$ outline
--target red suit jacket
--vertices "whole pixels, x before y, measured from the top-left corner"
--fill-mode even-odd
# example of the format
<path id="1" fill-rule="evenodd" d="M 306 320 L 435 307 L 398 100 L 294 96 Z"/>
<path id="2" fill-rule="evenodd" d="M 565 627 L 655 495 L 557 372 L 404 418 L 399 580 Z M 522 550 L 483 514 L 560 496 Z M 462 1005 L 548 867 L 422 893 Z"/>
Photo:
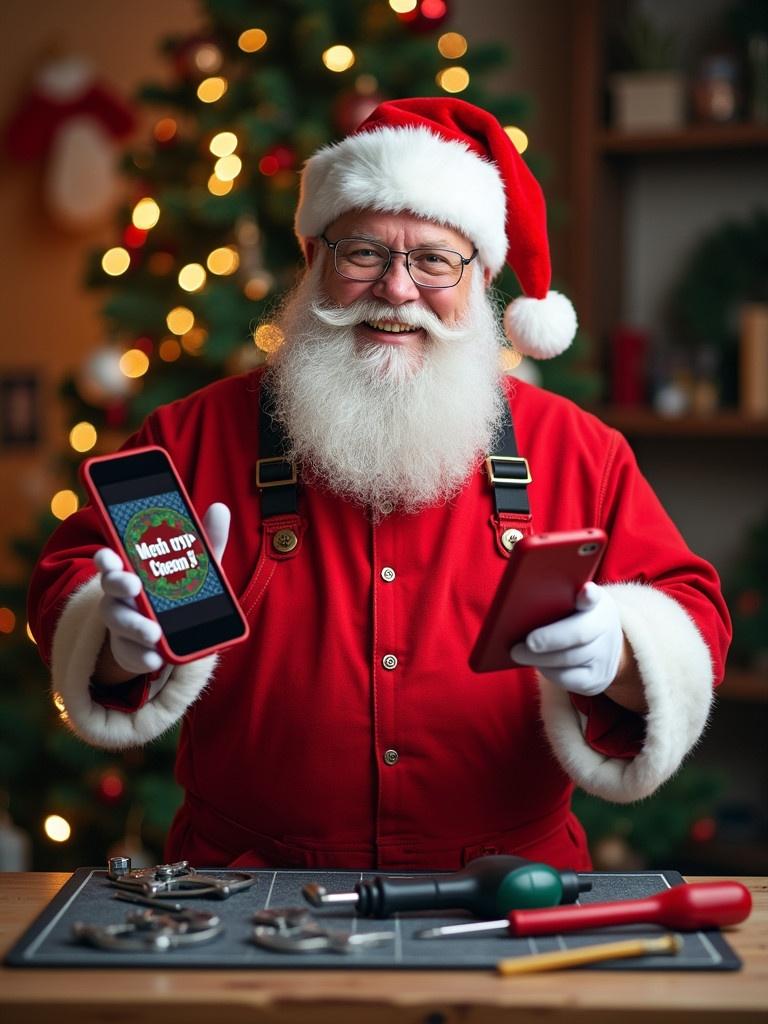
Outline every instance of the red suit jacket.
<path id="1" fill-rule="evenodd" d="M 729 633 L 728 619 L 713 568 L 692 553 L 654 495 L 622 437 L 566 400 L 510 378 L 505 381 L 520 452 L 529 459 L 531 517 L 497 516 L 483 466 L 452 501 L 409 516 L 393 510 L 374 521 L 365 510 L 316 487 L 301 487 L 298 516 L 263 522 L 254 474 L 258 451 L 258 393 L 263 371 L 228 379 L 155 412 L 128 445 L 160 444 L 169 450 L 199 511 L 220 500 L 232 508 L 232 528 L 223 564 L 251 624 L 249 641 L 201 662 L 175 668 L 162 684 L 141 680 L 111 699 L 88 685 L 105 634 L 96 610 L 100 591 L 90 557 L 105 542 L 95 510 L 87 506 L 60 525 L 41 557 L 30 591 L 30 623 L 69 712 L 69 725 L 89 742 L 115 748 L 146 742 L 183 716 L 176 775 L 187 793 L 170 835 L 166 856 L 203 865 L 289 866 L 452 870 L 483 852 L 512 852 L 561 867 L 588 868 L 586 839 L 569 806 L 574 783 L 609 800 L 630 801 L 646 796 L 675 771 L 706 723 L 713 683 L 720 681 Z M 600 525 L 610 537 L 597 582 L 609 586 L 640 669 L 650 710 L 644 718 L 624 711 L 605 697 L 573 699 L 528 668 L 476 675 L 467 659 L 508 557 L 499 536 L 512 525 L 530 533 Z M 274 551 L 270 536 L 286 525 L 296 530 L 300 544 L 287 554 Z"/>

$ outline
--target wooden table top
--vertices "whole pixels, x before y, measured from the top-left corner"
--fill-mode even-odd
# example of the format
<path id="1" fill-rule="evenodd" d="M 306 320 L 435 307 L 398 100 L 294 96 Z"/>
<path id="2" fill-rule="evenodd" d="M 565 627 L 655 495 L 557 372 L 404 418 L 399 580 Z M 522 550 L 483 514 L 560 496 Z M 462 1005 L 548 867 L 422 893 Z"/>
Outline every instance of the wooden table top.
<path id="1" fill-rule="evenodd" d="M 729 942 L 744 963 L 741 972 L 667 971 L 562 971 L 503 978 L 490 971 L 289 970 L 285 971 L 0 968 L 0 1018 L 7 1024 L 89 1024 L 93 1022 L 169 1024 L 222 1024 L 248 1022 L 259 1024 L 382 1024 L 401 1021 L 410 1024 L 503 1024 L 632 1024 L 638 1020 L 686 1024 L 718 1021 L 745 1024 L 768 1023 L 768 877 L 739 878 L 752 891 L 754 908 L 748 921 L 726 933 Z M 70 876 L 63 873 L 0 874 L 0 939 L 3 955 Z"/>

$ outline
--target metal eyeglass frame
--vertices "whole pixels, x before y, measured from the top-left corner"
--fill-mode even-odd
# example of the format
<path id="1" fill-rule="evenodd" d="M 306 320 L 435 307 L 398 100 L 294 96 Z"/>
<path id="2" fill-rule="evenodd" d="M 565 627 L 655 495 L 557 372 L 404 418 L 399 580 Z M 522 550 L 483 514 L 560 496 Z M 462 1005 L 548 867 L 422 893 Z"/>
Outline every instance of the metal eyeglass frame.
<path id="1" fill-rule="evenodd" d="M 393 250 L 384 244 L 367 239 L 354 236 L 341 238 L 332 243 L 323 232 L 320 236 L 333 254 L 335 272 L 345 279 L 355 281 L 359 283 L 372 283 L 382 279 L 390 269 L 393 255 L 403 255 L 405 259 L 405 267 L 412 281 L 419 288 L 439 290 L 456 287 L 462 279 L 465 267 L 474 261 L 478 254 L 478 249 L 474 248 L 470 257 L 463 257 L 459 252 L 447 248 L 441 250 L 440 247 L 419 246 L 407 251 Z M 357 241 L 376 246 L 387 251 L 389 255 L 386 263 L 382 270 L 376 277 L 364 279 L 358 278 L 352 278 L 340 272 L 337 263 L 337 245 L 347 241 Z M 410 261 L 411 252 L 433 248 L 437 251 L 451 252 L 458 256 L 461 263 L 459 278 L 454 283 L 443 285 L 436 285 L 424 284 L 415 280 L 411 272 Z"/>

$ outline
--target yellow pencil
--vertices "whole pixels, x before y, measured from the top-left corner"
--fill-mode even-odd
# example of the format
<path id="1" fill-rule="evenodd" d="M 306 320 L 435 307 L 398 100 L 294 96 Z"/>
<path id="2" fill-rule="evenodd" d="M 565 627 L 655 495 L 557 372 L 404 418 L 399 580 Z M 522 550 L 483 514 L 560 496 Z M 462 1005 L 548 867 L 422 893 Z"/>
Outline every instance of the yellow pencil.
<path id="1" fill-rule="evenodd" d="M 497 971 L 504 976 L 532 972 L 568 968 L 615 958 L 622 958 L 656 954 L 673 954 L 679 952 L 683 944 L 681 937 L 676 934 L 666 934 L 660 937 L 645 939 L 636 939 L 597 944 L 583 947 L 505 959 L 498 962 Z"/>

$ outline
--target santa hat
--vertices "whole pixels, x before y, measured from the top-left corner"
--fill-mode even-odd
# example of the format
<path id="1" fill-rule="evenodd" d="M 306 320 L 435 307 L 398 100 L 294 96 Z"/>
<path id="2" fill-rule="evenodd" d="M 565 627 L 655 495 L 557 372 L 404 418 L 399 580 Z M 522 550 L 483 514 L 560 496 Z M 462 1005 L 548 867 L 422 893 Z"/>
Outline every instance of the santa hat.
<path id="1" fill-rule="evenodd" d="M 508 305 L 504 315 L 505 334 L 521 353 L 538 358 L 549 358 L 563 352 L 573 340 L 577 325 L 575 312 L 568 298 L 549 289 L 551 272 L 544 197 L 541 188 L 499 122 L 488 112 L 456 98 L 419 98 L 384 102 L 351 134 L 338 143 L 323 147 L 307 161 L 303 172 L 295 225 L 300 241 L 320 235 L 330 223 L 349 210 L 362 209 L 396 213 L 406 211 L 461 231 L 478 249 L 480 260 L 495 276 L 506 261 L 516 274 L 524 294 Z"/>

